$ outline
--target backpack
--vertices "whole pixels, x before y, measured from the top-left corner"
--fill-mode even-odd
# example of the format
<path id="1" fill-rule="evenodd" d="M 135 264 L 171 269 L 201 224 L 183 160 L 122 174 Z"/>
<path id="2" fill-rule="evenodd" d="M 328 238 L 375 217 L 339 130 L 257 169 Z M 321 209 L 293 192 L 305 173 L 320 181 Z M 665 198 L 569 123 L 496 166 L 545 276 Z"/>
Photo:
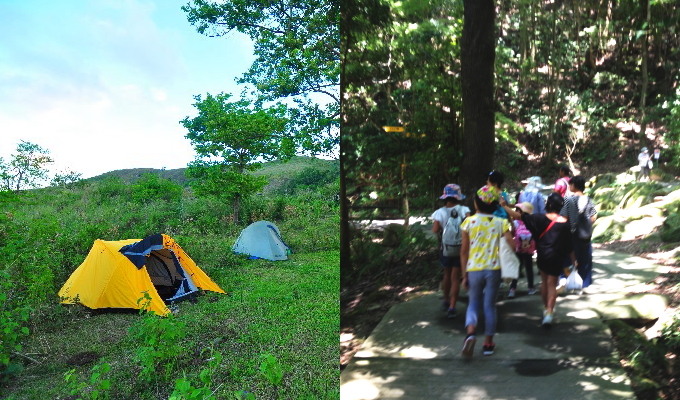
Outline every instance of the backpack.
<path id="1" fill-rule="evenodd" d="M 533 240 L 531 232 L 527 229 L 523 222 L 519 221 L 515 221 L 515 237 L 517 249 L 517 252 L 524 253 L 528 253 L 532 254 L 535 250 L 535 244 Z"/>
<path id="2" fill-rule="evenodd" d="M 580 196 L 577 203 L 577 208 L 579 215 L 576 226 L 576 232 L 579 239 L 584 240 L 590 240 L 592 235 L 592 224 L 590 218 L 589 219 L 585 213 L 585 209 L 590 201 L 590 199 L 585 196 Z M 585 198 L 585 204 L 581 199 Z M 583 211 L 580 209 L 583 208 Z"/>
<path id="3" fill-rule="evenodd" d="M 442 251 L 444 256 L 451 257 L 459 256 L 462 242 L 462 231 L 460 227 L 464 219 L 464 217 L 459 206 L 455 206 L 451 211 L 449 218 L 443 230 L 442 241 Z"/>

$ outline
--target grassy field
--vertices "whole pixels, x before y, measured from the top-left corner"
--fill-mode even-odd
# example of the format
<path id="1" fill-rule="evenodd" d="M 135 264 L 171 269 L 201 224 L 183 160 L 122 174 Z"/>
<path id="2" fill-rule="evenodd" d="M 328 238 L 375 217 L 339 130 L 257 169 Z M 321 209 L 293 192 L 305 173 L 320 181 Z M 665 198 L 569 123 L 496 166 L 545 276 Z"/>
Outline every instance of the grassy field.
<path id="1" fill-rule="evenodd" d="M 33 355 L 41 364 L 30 363 L 9 387 L 5 398 L 22 399 L 66 399 L 69 393 L 63 375 L 73 367 L 82 380 L 90 379 L 92 365 L 105 362 L 110 364 L 110 399 L 167 399 L 174 388 L 174 379 L 184 376 L 198 383 L 200 373 L 207 365 L 213 351 L 219 351 L 223 358 L 221 365 L 213 372 L 212 385 L 218 398 L 231 398 L 234 392 L 247 391 L 262 399 L 327 399 L 338 398 L 339 268 L 339 254 L 336 250 L 297 255 L 284 262 L 271 262 L 264 260 L 245 260 L 239 267 L 213 268 L 206 270 L 228 294 L 210 294 L 200 297 L 197 303 L 182 302 L 174 319 L 185 326 L 186 335 L 179 345 L 179 351 L 170 373 L 154 376 L 150 383 L 137 378 L 140 368 L 135 361 L 135 352 L 139 345 L 132 340 L 130 329 L 140 322 L 141 316 L 135 313 L 93 313 L 77 306 L 61 306 L 60 316 L 49 321 L 35 321 L 29 328 L 34 332 L 22 351 Z M 273 355 L 284 370 L 282 382 L 276 387 L 260 372 L 261 354 Z M 93 361 L 81 366 L 73 366 L 89 358 Z"/>
<path id="2" fill-rule="evenodd" d="M 294 196 L 278 197 L 259 196 L 243 203 L 244 222 L 264 219 L 275 221 L 293 252 L 289 261 L 249 260 L 230 251 L 243 226 L 230 224 L 230 209 L 215 200 L 194 198 L 186 188 L 177 199 L 141 199 L 135 195 L 135 186 L 118 181 L 104 180 L 74 187 L 41 189 L 0 200 L 0 274 L 7 274 L 0 282 L 0 316 L 21 348 L 17 350 L 0 347 L 11 359 L 8 367 L 0 369 L 0 399 L 165 399 L 334 399 L 339 397 L 339 269 L 338 206 L 333 197 L 337 183 L 297 191 Z M 83 261 L 95 239 L 114 240 L 143 237 L 156 233 L 168 233 L 227 294 L 207 293 L 193 302 L 178 303 L 177 312 L 166 318 L 130 313 L 96 312 L 83 307 L 59 305 L 56 293 L 73 270 Z M 19 313 L 25 308 L 30 315 L 23 323 Z"/>

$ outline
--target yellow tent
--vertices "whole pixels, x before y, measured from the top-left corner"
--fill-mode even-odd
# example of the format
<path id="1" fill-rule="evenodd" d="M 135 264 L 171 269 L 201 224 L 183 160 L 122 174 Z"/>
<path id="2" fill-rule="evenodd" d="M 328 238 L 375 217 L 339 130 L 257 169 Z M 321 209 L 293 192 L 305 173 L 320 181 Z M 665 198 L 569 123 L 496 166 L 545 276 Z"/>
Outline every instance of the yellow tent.
<path id="1" fill-rule="evenodd" d="M 222 293 L 226 293 L 204 273 L 171 237 L 164 235 L 151 235 L 144 239 L 133 239 L 117 241 L 96 240 L 86 259 L 71 275 L 59 292 L 62 303 L 67 304 L 79 303 L 93 309 L 102 308 L 127 308 L 140 309 L 143 305 L 137 301 L 147 292 L 151 299 L 148 309 L 159 315 L 167 315 L 169 311 L 165 303 L 180 300 L 194 294 L 200 289 Z"/>

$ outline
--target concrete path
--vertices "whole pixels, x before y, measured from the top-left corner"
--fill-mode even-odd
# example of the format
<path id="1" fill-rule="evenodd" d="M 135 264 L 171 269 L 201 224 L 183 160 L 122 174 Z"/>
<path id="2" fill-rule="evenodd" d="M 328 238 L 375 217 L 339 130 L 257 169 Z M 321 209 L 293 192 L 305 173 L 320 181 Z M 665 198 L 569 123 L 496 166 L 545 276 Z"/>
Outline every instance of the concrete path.
<path id="1" fill-rule="evenodd" d="M 526 280 L 520 279 L 517 298 L 498 301 L 498 322 L 495 353 L 491 356 L 482 356 L 483 323 L 478 326 L 478 339 L 473 360 L 467 361 L 460 356 L 465 335 L 464 320 L 468 295 L 463 289 L 458 307 L 461 315 L 450 321 L 440 309 L 441 293 L 431 294 L 394 306 L 385 316 L 341 375 L 341 400 L 379 399 L 421 399 L 472 400 L 497 399 L 513 400 L 606 399 L 635 399 L 628 378 L 616 357 L 608 328 L 601 318 L 601 302 L 622 298 L 626 293 L 641 290 L 646 283 L 666 270 L 647 260 L 602 250 L 594 250 L 594 283 L 584 295 L 566 294 L 558 297 L 554 321 L 551 329 L 541 328 L 542 306 L 540 294 L 527 295 Z M 541 279 L 536 272 L 537 289 Z M 500 290 L 507 295 L 507 287 Z"/>

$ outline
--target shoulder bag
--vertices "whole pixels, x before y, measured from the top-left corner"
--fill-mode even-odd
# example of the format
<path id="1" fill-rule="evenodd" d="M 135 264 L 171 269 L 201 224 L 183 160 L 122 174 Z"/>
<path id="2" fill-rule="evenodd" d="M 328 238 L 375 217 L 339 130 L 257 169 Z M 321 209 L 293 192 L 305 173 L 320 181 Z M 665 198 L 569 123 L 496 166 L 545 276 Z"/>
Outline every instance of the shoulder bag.
<path id="1" fill-rule="evenodd" d="M 499 233 L 499 256 L 501 268 L 501 278 L 508 280 L 518 279 L 519 275 L 520 262 L 516 255 L 513 247 L 508 244 L 502 231 L 503 223 L 502 225 L 502 220 L 498 219 L 497 223 L 499 226 L 500 235 Z"/>

